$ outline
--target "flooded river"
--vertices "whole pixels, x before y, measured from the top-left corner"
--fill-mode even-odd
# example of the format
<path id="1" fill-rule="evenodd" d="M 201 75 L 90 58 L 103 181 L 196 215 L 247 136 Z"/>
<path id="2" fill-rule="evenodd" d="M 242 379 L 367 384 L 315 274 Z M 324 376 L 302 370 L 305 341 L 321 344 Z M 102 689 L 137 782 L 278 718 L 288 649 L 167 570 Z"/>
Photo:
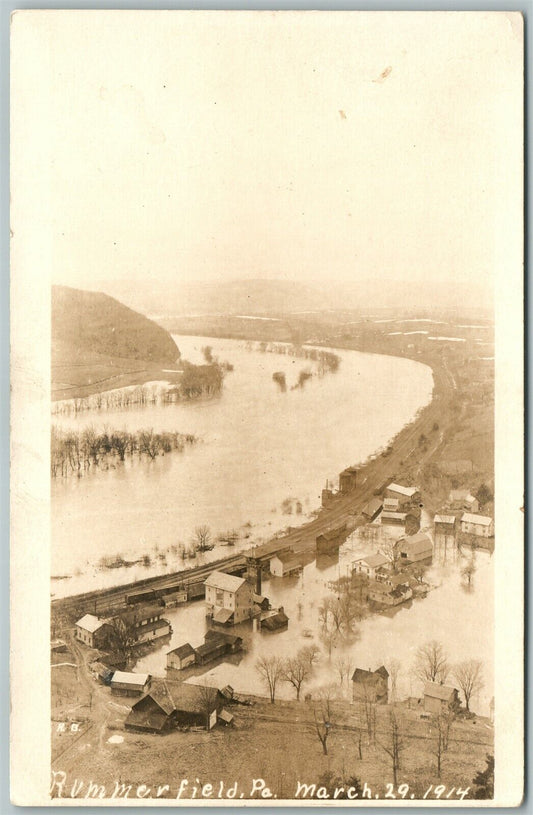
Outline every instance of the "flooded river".
<path id="1" fill-rule="evenodd" d="M 53 421 L 60 426 L 138 430 L 148 428 L 194 434 L 201 439 L 195 446 L 151 460 L 135 460 L 92 469 L 81 477 L 54 478 L 52 486 L 52 591 L 57 597 L 125 582 L 194 565 L 195 560 L 182 561 L 179 544 L 189 545 L 195 526 L 208 524 L 214 537 L 236 528 L 242 537 L 236 548 L 271 537 L 278 530 L 304 522 L 318 506 L 326 477 L 336 481 L 341 468 L 361 462 L 389 441 L 431 398 L 433 383 L 430 368 L 410 360 L 348 351 L 336 351 L 342 361 L 337 372 L 309 378 L 303 388 L 292 389 L 302 369 L 313 366 L 310 361 L 251 349 L 237 341 L 175 336 L 183 357 L 195 363 L 202 362 L 201 346 L 212 345 L 214 355 L 234 365 L 218 398 L 187 402 L 53 416 Z M 102 570 L 100 560 L 117 556 L 133 561 L 147 554 L 151 565 Z M 271 377 L 278 370 L 286 374 L 287 391 L 283 393 Z M 219 558 L 233 550 L 218 545 L 208 557 Z"/>

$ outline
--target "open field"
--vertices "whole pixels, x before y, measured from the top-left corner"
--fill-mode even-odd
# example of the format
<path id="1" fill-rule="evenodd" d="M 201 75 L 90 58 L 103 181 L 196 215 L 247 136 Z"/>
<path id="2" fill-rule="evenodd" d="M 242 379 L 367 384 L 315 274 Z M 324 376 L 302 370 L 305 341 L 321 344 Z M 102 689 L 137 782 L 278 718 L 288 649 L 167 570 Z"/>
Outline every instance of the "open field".
<path id="1" fill-rule="evenodd" d="M 128 700 L 112 696 L 110 690 L 85 677 L 81 682 L 92 683 L 90 722 L 82 722 L 76 734 L 55 734 L 53 770 L 67 773 L 67 779 L 104 785 L 108 795 L 112 794 L 116 782 L 135 788 L 142 783 L 155 791 L 158 785 L 170 785 L 160 797 L 176 798 L 181 779 L 189 779 L 189 788 L 181 793 L 183 798 L 191 797 L 193 785 L 212 784 L 216 790 L 237 785 L 237 797 L 251 798 L 253 779 L 263 779 L 277 798 L 293 798 L 300 782 L 306 784 L 319 783 L 328 772 L 342 781 L 355 777 L 372 788 L 372 797 L 385 797 L 393 782 L 391 760 L 385 749 L 390 743 L 390 715 L 393 708 L 400 726 L 403 744 L 397 783 L 409 785 L 409 797 L 421 798 L 429 788 L 442 784 L 447 791 L 470 788 L 473 776 L 485 767 L 485 756 L 493 751 L 493 729 L 485 718 L 457 719 L 452 726 L 448 751 L 443 755 L 440 779 L 436 769 L 436 730 L 434 722 L 421 719 L 418 700 L 390 705 L 375 705 L 375 734 L 369 740 L 363 705 L 340 700 L 333 702 L 331 712 L 331 733 L 327 742 L 328 755 L 324 754 L 315 729 L 315 710 L 320 715 L 320 701 L 270 701 L 250 696 L 251 706 L 231 706 L 236 721 L 233 728 L 216 728 L 210 732 L 175 732 L 164 735 L 129 733 L 122 728 L 129 709 Z M 64 714 L 82 718 L 76 691 L 72 687 L 72 710 Z M 84 649 L 75 646 L 75 658 L 80 662 L 80 674 L 86 673 Z M 53 673 L 52 698 L 66 689 Z M 107 741 L 118 734 L 122 738 L 116 743 Z"/>

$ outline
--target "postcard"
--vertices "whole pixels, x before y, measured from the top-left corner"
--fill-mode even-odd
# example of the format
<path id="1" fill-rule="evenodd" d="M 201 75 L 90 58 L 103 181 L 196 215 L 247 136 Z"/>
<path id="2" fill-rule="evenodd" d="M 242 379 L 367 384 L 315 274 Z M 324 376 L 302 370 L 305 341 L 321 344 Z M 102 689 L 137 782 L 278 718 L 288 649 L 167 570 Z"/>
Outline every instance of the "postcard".
<path id="1" fill-rule="evenodd" d="M 11 798 L 20 805 L 280 806 L 519 806 L 524 780 L 523 103 L 523 18 L 518 12 L 85 11 L 15 11 L 11 25 L 11 530 Z"/>

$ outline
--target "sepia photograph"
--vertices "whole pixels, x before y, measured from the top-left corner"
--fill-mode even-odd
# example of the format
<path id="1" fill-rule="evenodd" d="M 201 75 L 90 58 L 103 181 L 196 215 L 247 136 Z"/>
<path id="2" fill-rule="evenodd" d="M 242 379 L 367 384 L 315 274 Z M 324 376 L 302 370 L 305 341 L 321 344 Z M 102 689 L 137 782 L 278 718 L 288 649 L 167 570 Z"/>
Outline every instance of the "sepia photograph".
<path id="1" fill-rule="evenodd" d="M 11 25 L 12 537 L 12 801 L 24 804 L 190 806 L 519 806 L 523 790 L 523 21 L 520 12 L 56 11 L 16 11 Z M 28 734 L 40 759 L 27 762 Z"/>

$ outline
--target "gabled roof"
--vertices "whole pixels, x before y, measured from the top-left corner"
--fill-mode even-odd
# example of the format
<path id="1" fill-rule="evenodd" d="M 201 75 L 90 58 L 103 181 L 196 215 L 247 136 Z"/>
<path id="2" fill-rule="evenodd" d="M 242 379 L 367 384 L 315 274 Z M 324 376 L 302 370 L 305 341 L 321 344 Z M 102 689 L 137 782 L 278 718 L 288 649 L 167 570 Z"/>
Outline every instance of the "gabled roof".
<path id="1" fill-rule="evenodd" d="M 383 501 L 379 498 L 375 497 L 368 502 L 363 509 L 361 513 L 371 516 L 375 514 L 375 513 L 379 511 L 383 505 Z"/>
<path id="2" fill-rule="evenodd" d="M 212 629 L 208 629 L 204 637 L 205 641 L 214 639 L 218 640 L 223 641 L 229 644 L 234 645 L 240 641 L 242 643 L 242 637 L 229 633 L 225 631 L 220 631 Z"/>
<path id="3" fill-rule="evenodd" d="M 93 615 L 89 614 L 86 614 L 75 623 L 75 625 L 81 628 L 90 633 L 94 633 L 98 630 L 104 625 L 104 621 Z"/>
<path id="4" fill-rule="evenodd" d="M 150 678 L 150 675 L 145 673 L 141 674 L 131 672 L 115 671 L 113 675 L 112 684 L 118 683 L 123 684 L 129 684 L 129 685 L 142 687 L 147 683 Z"/>
<path id="5" fill-rule="evenodd" d="M 464 513 L 461 518 L 461 521 L 486 526 L 490 525 L 492 522 L 492 518 L 475 514 L 468 513 Z"/>
<path id="6" fill-rule="evenodd" d="M 416 487 L 408 487 L 394 483 L 388 485 L 387 489 L 391 490 L 407 497 L 411 497 L 420 490 Z"/>
<path id="7" fill-rule="evenodd" d="M 210 638 L 205 641 L 205 643 L 199 646 L 195 650 L 197 655 L 200 657 L 208 656 L 209 654 L 213 654 L 221 647 L 225 649 L 226 645 L 225 640 L 217 638 Z"/>
<path id="8" fill-rule="evenodd" d="M 434 523 L 455 524 L 455 516 L 451 515 L 444 515 L 436 514 L 434 517 Z"/>
<path id="9" fill-rule="evenodd" d="M 121 619 L 127 623 L 134 624 L 141 623 L 153 617 L 161 617 L 164 609 L 159 605 L 152 604 L 150 605 L 145 605 L 139 606 L 127 612 L 115 616 L 115 618 Z"/>
<path id="10" fill-rule="evenodd" d="M 273 559 L 277 557 L 283 565 L 284 567 L 301 566 L 301 560 L 300 556 L 292 551 L 283 551 L 285 552 L 280 552 L 271 559 Z"/>
<path id="11" fill-rule="evenodd" d="M 235 592 L 239 589 L 246 583 L 245 579 L 219 571 L 213 571 L 205 581 L 204 585 L 221 590 L 232 592 Z"/>
<path id="12" fill-rule="evenodd" d="M 434 548 L 431 540 L 427 533 L 419 532 L 417 534 L 400 539 L 397 544 L 399 549 L 404 549 L 412 554 L 417 554 Z"/>
<path id="13" fill-rule="evenodd" d="M 168 716 L 175 711 L 197 713 L 205 713 L 208 701 L 211 711 L 215 708 L 219 692 L 217 688 L 199 686 L 182 682 L 172 682 L 168 680 L 156 680 L 148 693 L 132 706 L 133 711 L 139 706 L 142 710 L 144 700 L 151 698 Z"/>
<path id="14" fill-rule="evenodd" d="M 168 652 L 168 654 L 175 654 L 181 659 L 182 659 L 195 653 L 195 651 L 191 644 L 188 642 Z"/>
<path id="15" fill-rule="evenodd" d="M 391 519 L 401 520 L 405 520 L 407 513 L 384 510 L 382 513 L 381 518 L 382 520 Z"/>
<path id="16" fill-rule="evenodd" d="M 287 616 L 284 612 L 279 611 L 274 614 L 268 617 L 261 622 L 261 627 L 264 627 L 268 630 L 275 630 L 284 627 L 288 624 L 289 620 Z"/>
<path id="17" fill-rule="evenodd" d="M 424 687 L 424 695 L 427 696 L 445 701 L 451 701 L 455 695 L 456 689 L 452 687 L 432 682 L 427 682 Z"/>
<path id="18" fill-rule="evenodd" d="M 355 563 L 364 563 L 370 567 L 375 568 L 384 565 L 390 561 L 385 555 L 378 553 L 376 554 L 372 554 L 358 559 Z"/>

